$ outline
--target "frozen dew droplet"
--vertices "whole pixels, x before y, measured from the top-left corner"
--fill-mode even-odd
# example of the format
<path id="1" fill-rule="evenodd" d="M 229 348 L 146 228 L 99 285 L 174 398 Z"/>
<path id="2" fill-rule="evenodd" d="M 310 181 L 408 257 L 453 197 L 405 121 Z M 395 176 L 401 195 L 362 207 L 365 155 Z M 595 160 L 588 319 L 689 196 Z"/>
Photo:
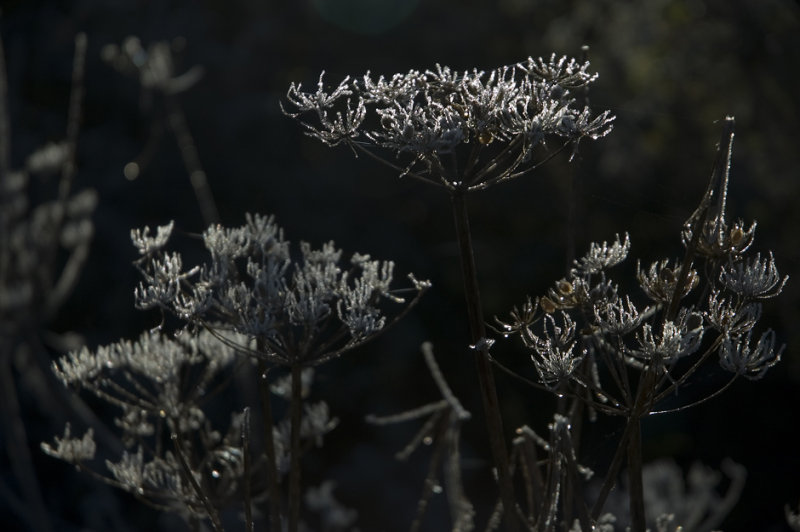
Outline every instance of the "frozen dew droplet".
<path id="1" fill-rule="evenodd" d="M 434 494 L 438 494 L 442 493 L 443 489 L 441 485 L 437 484 L 436 484 L 432 486 L 432 491 Z"/>
<path id="2" fill-rule="evenodd" d="M 423 444 L 427 445 L 431 445 L 433 442 L 433 438 L 430 436 L 425 436 L 423 439 Z"/>
<path id="3" fill-rule="evenodd" d="M 138 487 L 136 490 L 137 494 L 142 495 L 144 495 L 144 489 L 142 487 Z"/>
<path id="4" fill-rule="evenodd" d="M 164 409 L 160 409 L 158 413 L 161 418 L 166 418 L 166 413 Z"/>
<path id="5" fill-rule="evenodd" d="M 220 477 L 220 474 L 218 470 L 212 470 L 211 474 L 212 478 L 217 479 L 221 478 Z"/>

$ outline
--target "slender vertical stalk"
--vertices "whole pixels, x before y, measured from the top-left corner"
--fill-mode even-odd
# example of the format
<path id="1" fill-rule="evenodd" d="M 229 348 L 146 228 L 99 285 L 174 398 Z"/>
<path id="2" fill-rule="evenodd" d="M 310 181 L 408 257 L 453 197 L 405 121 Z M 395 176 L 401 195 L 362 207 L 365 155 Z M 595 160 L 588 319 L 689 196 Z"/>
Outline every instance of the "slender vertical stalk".
<path id="1" fill-rule="evenodd" d="M 642 462 L 641 441 L 641 419 L 637 416 L 629 421 L 633 424 L 627 446 L 628 454 L 628 470 L 631 529 L 634 532 L 645 532 L 646 528 L 646 519 L 644 505 L 642 470 L 643 466 Z"/>
<path id="2" fill-rule="evenodd" d="M 295 363 L 291 369 L 291 400 L 290 409 L 291 431 L 291 440 L 289 482 L 289 532 L 297 532 L 299 520 L 301 471 L 300 470 L 300 436 L 302 417 L 302 365 Z"/>
<path id="3" fill-rule="evenodd" d="M 642 476 L 643 468 L 641 430 L 641 419 L 651 409 L 656 383 L 656 368 L 648 367 L 639 379 L 637 394 L 629 415 L 627 431 L 628 435 L 627 445 L 621 441 L 620 446 L 626 446 L 627 452 L 631 528 L 633 532 L 646 532 L 646 517 L 644 507 L 643 483 Z"/>
<path id="4" fill-rule="evenodd" d="M 205 172 L 202 167 L 197 149 L 184 115 L 183 111 L 176 99 L 168 95 L 165 99 L 168 113 L 168 123 L 176 138 L 184 164 L 189 174 L 191 184 L 195 193 L 205 224 L 211 225 L 219 222 L 219 213 Z"/>
<path id="5" fill-rule="evenodd" d="M 10 159 L 10 138 L 11 134 L 9 110 L 7 99 L 8 88 L 6 70 L 4 46 L 0 37 L 0 179 L 5 179 L 10 169 L 11 162 Z"/>
<path id="6" fill-rule="evenodd" d="M 487 336 L 481 309 L 481 301 L 464 192 L 456 189 L 451 195 L 457 238 L 464 281 L 464 289 L 472 341 L 475 348 L 476 364 L 493 460 L 497 471 L 501 498 L 504 508 L 504 518 L 506 529 L 513 532 L 519 530 L 519 522 L 516 516 L 516 507 L 503 426 L 496 389 L 487 346 L 483 340 Z"/>
<path id="7" fill-rule="evenodd" d="M 254 532 L 254 525 L 252 513 L 252 498 L 250 489 L 251 471 L 249 455 L 250 451 L 249 447 L 250 429 L 250 410 L 247 406 L 243 412 L 242 437 L 242 449 L 244 473 L 245 480 L 244 483 L 244 500 L 245 526 L 246 532 Z"/>
<path id="8" fill-rule="evenodd" d="M 201 502 L 211 522 L 213 528 L 215 532 L 224 532 L 223 526 L 220 520 L 218 512 L 194 476 L 192 468 L 189 464 L 181 442 L 181 436 L 176 432 L 172 432 L 171 437 L 174 445 L 175 453 L 182 468 L 186 482 L 192 487 L 196 495 Z"/>
<path id="9" fill-rule="evenodd" d="M 262 360 L 258 362 L 259 382 L 258 386 L 261 398 L 264 430 L 265 450 L 267 465 L 270 520 L 270 531 L 275 532 L 281 532 L 281 528 L 280 492 L 278 480 L 277 459 L 275 449 L 273 431 L 274 423 L 272 411 L 266 365 Z"/>

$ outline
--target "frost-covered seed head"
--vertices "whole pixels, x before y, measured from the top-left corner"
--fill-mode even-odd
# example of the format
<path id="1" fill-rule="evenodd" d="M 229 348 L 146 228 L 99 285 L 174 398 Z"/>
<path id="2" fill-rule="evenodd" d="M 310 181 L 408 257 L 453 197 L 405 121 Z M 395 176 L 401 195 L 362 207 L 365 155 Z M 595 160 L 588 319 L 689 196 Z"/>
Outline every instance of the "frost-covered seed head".
<path id="1" fill-rule="evenodd" d="M 753 258 L 747 259 L 730 265 L 721 270 L 719 280 L 728 289 L 748 300 L 768 299 L 780 294 L 788 280 L 788 276 L 780 277 L 771 251 L 768 258 L 761 259 L 760 253 Z"/>
<path id="2" fill-rule="evenodd" d="M 775 349 L 775 333 L 771 329 L 762 334 L 755 346 L 751 346 L 751 331 L 742 337 L 734 338 L 726 338 L 723 342 L 720 352 L 720 365 L 724 369 L 752 380 L 762 379 L 767 370 L 779 362 L 785 346 Z"/>

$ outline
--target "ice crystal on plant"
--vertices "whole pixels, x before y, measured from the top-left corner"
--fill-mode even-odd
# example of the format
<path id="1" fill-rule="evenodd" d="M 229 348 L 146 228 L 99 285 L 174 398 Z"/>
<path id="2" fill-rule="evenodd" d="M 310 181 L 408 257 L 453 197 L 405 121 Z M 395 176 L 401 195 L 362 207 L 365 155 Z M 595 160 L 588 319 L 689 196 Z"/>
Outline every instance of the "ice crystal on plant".
<path id="1" fill-rule="evenodd" d="M 590 245 L 589 252 L 581 258 L 575 261 L 576 271 L 581 274 L 594 274 L 612 267 L 624 261 L 628 254 L 630 249 L 630 238 L 626 232 L 624 241 L 620 241 L 619 235 L 616 235 L 615 241 L 609 245 L 605 240 L 602 244 L 592 243 Z"/>
<path id="2" fill-rule="evenodd" d="M 675 321 L 667 321 L 662 324 L 660 331 L 654 331 L 652 326 L 647 323 L 643 324 L 637 338 L 640 348 L 634 352 L 637 357 L 657 363 L 670 363 L 692 354 L 700 348 L 704 330 L 700 314 L 684 311 Z M 693 326 L 690 322 L 694 322 Z"/>
<path id="3" fill-rule="evenodd" d="M 151 236 L 149 226 L 142 229 L 131 229 L 131 238 L 140 255 L 146 255 L 152 252 L 160 249 L 164 247 L 169 239 L 174 228 L 174 222 L 172 221 L 166 225 L 157 227 L 155 236 Z"/>
<path id="4" fill-rule="evenodd" d="M 96 451 L 96 445 L 93 438 L 94 432 L 90 427 L 85 434 L 80 438 L 71 438 L 71 425 L 67 423 L 62 437 L 55 437 L 55 447 L 47 443 L 42 443 L 41 448 L 44 453 L 67 462 L 75 464 L 93 459 Z"/>
<path id="5" fill-rule="evenodd" d="M 560 324 L 556 323 L 554 316 L 548 313 L 544 318 L 541 336 L 537 335 L 529 328 L 524 331 L 523 338 L 525 345 L 534 350 L 539 355 L 531 357 L 542 382 L 548 386 L 560 382 L 573 374 L 586 353 L 584 350 L 574 354 L 576 341 L 575 336 L 575 324 L 567 313 L 562 312 Z"/>
<path id="6" fill-rule="evenodd" d="M 761 335 L 755 346 L 751 346 L 751 330 L 746 336 L 737 338 L 727 338 L 723 341 L 720 353 L 720 365 L 726 370 L 753 380 L 757 380 L 763 377 L 767 370 L 779 362 L 785 346 L 775 349 L 775 333 L 770 329 Z"/>
<path id="7" fill-rule="evenodd" d="M 746 299 L 766 299 L 775 297 L 781 293 L 788 280 L 788 276 L 780 277 L 771 251 L 768 258 L 762 260 L 759 252 L 755 257 L 735 263 L 721 270 L 719 280 L 725 287 Z"/>
<path id="8" fill-rule="evenodd" d="M 665 258 L 664 260 L 652 263 L 647 271 L 640 269 L 640 264 L 637 262 L 637 278 L 642 288 L 650 299 L 658 303 L 667 304 L 671 302 L 674 294 L 677 289 L 678 280 L 678 274 L 680 266 L 670 267 L 671 261 Z M 695 270 L 689 270 L 688 281 L 683 285 L 683 289 L 678 298 L 684 298 L 699 282 L 699 278 Z"/>

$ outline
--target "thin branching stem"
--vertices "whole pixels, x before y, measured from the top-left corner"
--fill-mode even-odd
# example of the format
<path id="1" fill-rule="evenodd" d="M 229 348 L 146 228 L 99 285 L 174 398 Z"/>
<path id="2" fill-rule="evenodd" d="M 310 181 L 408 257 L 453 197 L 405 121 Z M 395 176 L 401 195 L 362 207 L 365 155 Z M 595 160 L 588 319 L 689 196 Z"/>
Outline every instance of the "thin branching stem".
<path id="1" fill-rule="evenodd" d="M 200 485 L 194 475 L 182 445 L 180 441 L 181 437 L 176 431 L 170 435 L 174 445 L 176 455 L 181 466 L 185 478 L 192 487 L 196 495 L 203 505 L 210 520 L 213 528 L 217 532 L 223 532 L 224 530 L 217 511 Z"/>
<path id="2" fill-rule="evenodd" d="M 420 528 L 430 500 L 439 485 L 437 480 L 438 474 L 437 472 L 442 462 L 446 444 L 445 434 L 448 421 L 448 415 L 438 417 L 433 438 L 435 442 L 432 456 L 429 465 L 427 474 L 424 483 L 423 492 L 418 502 L 417 511 L 409 529 L 410 532 L 417 532 Z"/>
<path id="3" fill-rule="evenodd" d="M 365 147 L 361 143 L 351 142 L 350 145 L 377 161 L 401 173 L 401 176 L 405 177 L 407 176 L 425 183 L 429 185 L 441 186 L 441 183 L 427 178 L 420 174 L 411 171 L 407 168 L 403 168 L 380 156 Z"/>

